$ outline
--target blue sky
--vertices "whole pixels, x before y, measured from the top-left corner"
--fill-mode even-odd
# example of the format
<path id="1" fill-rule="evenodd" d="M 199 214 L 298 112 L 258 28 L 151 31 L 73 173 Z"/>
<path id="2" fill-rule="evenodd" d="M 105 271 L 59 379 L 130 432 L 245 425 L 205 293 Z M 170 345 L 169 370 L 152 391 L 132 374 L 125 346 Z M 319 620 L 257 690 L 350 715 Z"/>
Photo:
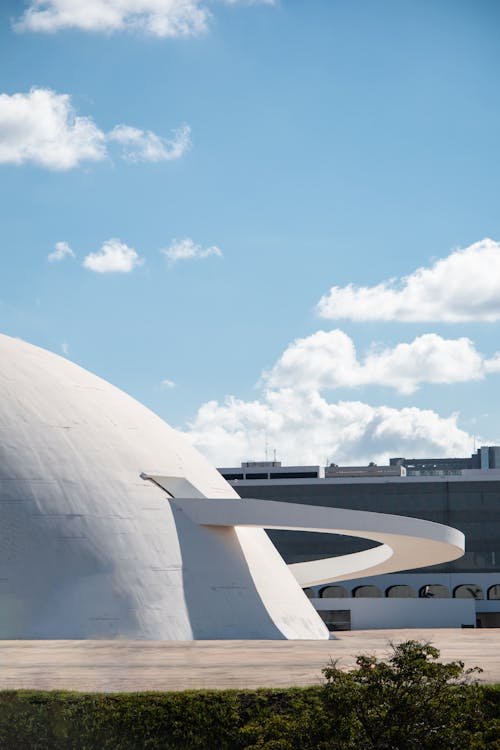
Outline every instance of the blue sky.
<path id="1" fill-rule="evenodd" d="M 132 0 L 32 0 L 4 0 L 0 9 L 0 187 L 1 244 L 0 303 L 1 330 L 62 354 L 123 388 L 181 430 L 217 464 L 264 457 L 266 443 L 284 461 L 382 461 L 389 455 L 438 455 L 469 453 L 476 442 L 499 443 L 500 321 L 500 60 L 498 3 L 484 0 L 302 1 L 143 0 L 143 14 L 131 15 Z"/>

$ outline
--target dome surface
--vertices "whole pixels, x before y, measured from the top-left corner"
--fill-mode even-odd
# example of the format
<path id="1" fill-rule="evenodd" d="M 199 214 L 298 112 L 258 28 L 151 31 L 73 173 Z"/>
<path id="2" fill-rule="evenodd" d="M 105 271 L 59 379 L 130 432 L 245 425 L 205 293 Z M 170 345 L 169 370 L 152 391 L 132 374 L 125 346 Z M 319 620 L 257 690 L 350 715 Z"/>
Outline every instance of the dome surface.
<path id="1" fill-rule="evenodd" d="M 177 640 L 233 638 L 327 638 L 328 631 L 262 528 L 200 526 L 170 500 L 175 497 L 239 498 L 227 482 L 187 441 L 151 411 L 115 387 L 64 358 L 21 341 L 0 334 L 0 638 L 38 639 L 122 637 Z"/>

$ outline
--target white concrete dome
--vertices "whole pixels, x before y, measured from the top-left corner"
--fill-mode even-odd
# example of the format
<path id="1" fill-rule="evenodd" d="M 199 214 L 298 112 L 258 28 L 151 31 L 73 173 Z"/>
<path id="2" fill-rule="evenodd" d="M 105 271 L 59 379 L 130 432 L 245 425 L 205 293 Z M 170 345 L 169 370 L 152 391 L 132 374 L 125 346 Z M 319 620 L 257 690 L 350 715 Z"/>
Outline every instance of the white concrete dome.
<path id="1" fill-rule="evenodd" d="M 206 460 L 161 419 L 122 391 L 65 359 L 24 342 L 0 334 L 0 638 L 37 639 L 115 637 L 186 640 L 202 638 L 327 638 L 326 628 L 263 529 L 199 525 L 171 501 L 165 489 L 140 477 L 143 473 L 163 477 L 163 484 L 173 497 L 237 498 L 236 493 Z"/>

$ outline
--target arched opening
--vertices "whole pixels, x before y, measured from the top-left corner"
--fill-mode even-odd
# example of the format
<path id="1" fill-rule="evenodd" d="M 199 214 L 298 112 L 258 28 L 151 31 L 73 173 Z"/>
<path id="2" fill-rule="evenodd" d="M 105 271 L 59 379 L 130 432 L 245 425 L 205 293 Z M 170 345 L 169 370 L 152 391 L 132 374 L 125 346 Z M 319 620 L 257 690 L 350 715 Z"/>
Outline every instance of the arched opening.
<path id="1" fill-rule="evenodd" d="M 419 598 L 449 598 L 450 596 L 449 590 L 447 586 L 440 584 L 430 584 L 424 586 L 420 588 L 419 593 Z"/>
<path id="2" fill-rule="evenodd" d="M 488 600 L 499 600 L 500 598 L 500 584 L 497 584 L 490 586 L 487 592 L 487 596 Z"/>
<path id="3" fill-rule="evenodd" d="M 479 600 L 484 598 L 483 590 L 479 585 L 475 584 L 465 584 L 458 586 L 454 589 L 453 596 L 454 598 L 465 599 L 475 599 Z"/>
<path id="4" fill-rule="evenodd" d="M 320 598 L 348 598 L 348 592 L 346 588 L 342 586 L 338 585 L 334 585 L 330 586 L 327 586 L 320 590 Z"/>
<path id="5" fill-rule="evenodd" d="M 359 586 L 353 590 L 353 597 L 358 598 L 381 598 L 381 592 L 378 586 L 372 585 L 363 585 Z"/>
<path id="6" fill-rule="evenodd" d="M 394 585 L 387 588 L 385 595 L 388 598 L 415 598 L 416 596 L 415 590 L 409 585 Z"/>
<path id="7" fill-rule="evenodd" d="M 311 588 L 307 587 L 302 589 L 305 595 L 310 599 L 314 598 L 316 597 L 316 593 Z"/>

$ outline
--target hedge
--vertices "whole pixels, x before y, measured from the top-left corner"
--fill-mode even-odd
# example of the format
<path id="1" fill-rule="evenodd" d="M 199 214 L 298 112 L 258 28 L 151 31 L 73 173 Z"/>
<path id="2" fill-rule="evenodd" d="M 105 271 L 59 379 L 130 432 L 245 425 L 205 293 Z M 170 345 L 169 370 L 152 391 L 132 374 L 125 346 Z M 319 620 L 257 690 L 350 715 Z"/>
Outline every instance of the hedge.
<path id="1" fill-rule="evenodd" d="M 30 691 L 0 691 L 0 750 L 254 750 L 327 750 L 331 748 L 374 747 L 379 745 L 362 744 L 350 732 L 350 716 L 335 711 L 336 696 L 340 709 L 343 697 L 327 691 L 325 686 L 307 688 L 263 689 L 252 691 L 192 691 L 161 693 L 101 694 Z M 464 738 L 463 750 L 469 747 L 491 750 L 500 746 L 500 688 L 493 686 L 478 686 L 483 713 L 474 741 Z"/>

